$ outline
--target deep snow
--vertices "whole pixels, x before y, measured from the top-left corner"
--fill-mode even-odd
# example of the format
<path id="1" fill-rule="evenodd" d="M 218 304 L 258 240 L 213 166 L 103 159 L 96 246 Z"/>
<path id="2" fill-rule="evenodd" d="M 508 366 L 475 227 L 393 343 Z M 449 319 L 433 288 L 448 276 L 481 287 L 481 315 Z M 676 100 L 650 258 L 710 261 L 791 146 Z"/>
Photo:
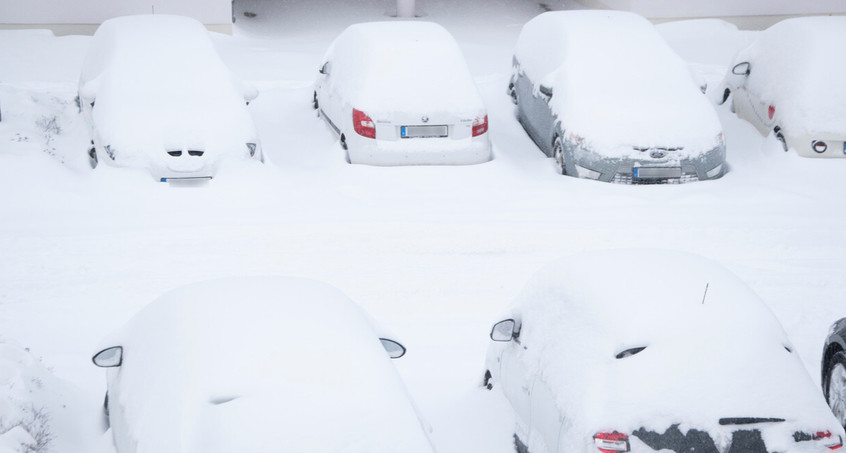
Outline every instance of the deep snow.
<path id="1" fill-rule="evenodd" d="M 634 246 L 689 251 L 711 258 L 738 274 L 776 312 L 808 370 L 817 382 L 822 342 L 832 321 L 846 314 L 846 214 L 843 209 L 846 162 L 803 159 L 782 151 L 774 137 L 765 138 L 722 106 L 718 110 L 725 134 L 730 172 L 720 180 L 679 186 L 629 187 L 561 177 L 520 127 L 505 91 L 511 68 L 511 56 L 521 25 L 544 9 L 533 2 L 431 0 L 417 2 L 423 19 L 440 23 L 457 38 L 487 107 L 495 160 L 478 166 L 382 168 L 347 165 L 336 139 L 310 108 L 312 85 L 322 56 L 332 39 L 353 21 L 390 20 L 390 6 L 381 1 L 255 0 L 236 4 L 235 37 L 213 36 L 223 59 L 237 75 L 255 84 L 262 92 L 250 106 L 268 159 L 263 168 L 227 166 L 207 186 L 182 188 L 155 183 L 141 170 L 88 167 L 85 154 L 86 131 L 72 98 L 89 37 L 56 37 L 34 32 L 0 32 L 0 304 L 0 337 L 26 346 L 59 376 L 75 386 L 96 412 L 105 388 L 103 372 L 89 363 L 99 339 L 159 295 L 180 285 L 219 276 L 292 275 L 327 281 L 343 291 L 400 336 L 410 352 L 394 363 L 433 429 L 433 439 L 440 453 L 472 451 L 510 452 L 513 420 L 502 397 L 479 389 L 489 329 L 533 272 L 554 258 L 575 251 Z M 714 20 L 659 26 L 673 48 L 715 87 L 732 56 L 755 36 Z M 91 425 L 92 442 L 96 442 L 99 426 Z M 78 451 L 93 450 L 80 441 Z"/>

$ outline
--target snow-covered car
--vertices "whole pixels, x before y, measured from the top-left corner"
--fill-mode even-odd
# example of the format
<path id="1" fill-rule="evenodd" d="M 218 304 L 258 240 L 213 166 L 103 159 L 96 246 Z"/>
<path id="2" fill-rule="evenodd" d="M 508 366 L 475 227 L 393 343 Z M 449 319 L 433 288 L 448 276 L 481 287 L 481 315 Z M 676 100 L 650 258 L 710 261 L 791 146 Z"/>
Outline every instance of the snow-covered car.
<path id="1" fill-rule="evenodd" d="M 763 31 L 755 41 L 736 55 L 724 80 L 721 103 L 731 98 L 732 106 L 738 116 L 754 125 L 762 135 L 774 134 L 786 151 L 792 148 L 802 157 L 846 157 L 846 106 L 842 101 L 846 96 L 846 82 L 842 75 L 846 69 L 833 55 L 842 55 L 846 49 L 846 16 L 795 18 L 784 20 Z M 822 67 L 819 62 L 829 62 Z"/>
<path id="2" fill-rule="evenodd" d="M 262 149 L 247 104 L 259 94 L 255 88 L 236 78 L 221 60 L 204 26 L 192 18 L 164 15 L 141 15 L 107 19 L 96 31 L 83 64 L 78 89 L 78 101 L 91 135 L 91 145 L 87 153 L 92 168 L 102 161 L 115 166 L 147 168 L 160 181 L 213 177 L 221 160 L 225 158 L 263 160 Z"/>
<path id="3" fill-rule="evenodd" d="M 118 453 L 200 452 L 204 453 L 339 452 L 357 453 L 383 451 L 434 453 L 426 430 L 391 360 L 405 354 L 404 346 L 379 331 L 366 313 L 338 290 L 326 284 L 308 280 L 276 277 L 222 279 L 193 284 L 171 291 L 147 306 L 103 343 L 104 349 L 93 357 L 94 363 L 107 369 L 108 390 L 105 407 Z"/>
<path id="4" fill-rule="evenodd" d="M 531 138 L 546 155 L 555 159 L 556 167 L 561 174 L 616 183 L 679 183 L 718 178 L 726 172 L 725 147 L 721 125 L 712 104 L 702 93 L 685 62 L 673 52 L 651 23 L 641 16 L 627 12 L 582 10 L 543 13 L 525 24 L 519 35 L 513 61 L 513 72 L 507 91 L 516 105 L 518 119 Z"/>
<path id="5" fill-rule="evenodd" d="M 825 342 L 822 359 L 821 368 L 822 377 L 821 381 L 824 395 L 829 405 L 836 417 L 845 428 L 846 426 L 846 318 L 842 318 L 832 325 L 830 332 Z"/>
<path id="6" fill-rule="evenodd" d="M 377 165 L 407 165 L 474 164 L 489 161 L 491 157 L 486 110 L 461 52 L 453 37 L 441 25 L 425 22 L 372 22 L 352 25 L 338 36 L 327 51 L 315 82 L 314 107 L 338 136 L 350 162 Z"/>
<path id="7" fill-rule="evenodd" d="M 515 444 L 519 453 L 678 452 L 747 453 L 841 451 L 845 433 L 833 416 L 775 316 L 752 290 L 721 266 L 697 256 L 678 252 L 639 250 L 614 250 L 578 255 L 551 263 L 531 280 L 513 305 L 508 318 L 494 324 L 486 364 L 485 385 L 501 389 L 516 413 Z"/>

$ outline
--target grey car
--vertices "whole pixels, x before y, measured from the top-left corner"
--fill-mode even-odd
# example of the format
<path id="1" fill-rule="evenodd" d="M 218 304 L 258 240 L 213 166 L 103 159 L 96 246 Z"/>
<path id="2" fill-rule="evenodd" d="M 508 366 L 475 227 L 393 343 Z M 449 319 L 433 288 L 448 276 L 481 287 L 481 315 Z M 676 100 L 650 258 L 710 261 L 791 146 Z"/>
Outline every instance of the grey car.
<path id="1" fill-rule="evenodd" d="M 611 182 L 632 184 L 655 183 L 679 183 L 719 178 L 726 172 L 725 147 L 721 126 L 713 106 L 702 93 L 685 63 L 669 47 L 650 22 L 632 13 L 608 11 L 560 11 L 541 14 L 527 23 L 521 31 L 513 61 L 513 72 L 507 91 L 516 105 L 518 119 L 531 138 L 546 155 L 553 158 L 560 174 Z"/>
<path id="2" fill-rule="evenodd" d="M 821 366 L 822 380 L 822 387 L 825 398 L 835 415 L 842 425 L 846 428 L 846 318 L 842 318 L 833 324 L 824 346 Z"/>

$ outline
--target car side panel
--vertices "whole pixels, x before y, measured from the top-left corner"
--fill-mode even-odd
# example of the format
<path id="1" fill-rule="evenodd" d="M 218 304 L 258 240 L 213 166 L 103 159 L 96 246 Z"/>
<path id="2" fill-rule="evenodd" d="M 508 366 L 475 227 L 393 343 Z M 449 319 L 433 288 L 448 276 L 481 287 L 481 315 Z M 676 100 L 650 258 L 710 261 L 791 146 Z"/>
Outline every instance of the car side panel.
<path id="1" fill-rule="evenodd" d="M 538 445 L 539 448 L 533 448 L 530 444 L 530 450 L 534 453 L 540 453 L 544 450 L 549 453 L 556 453 L 559 449 L 559 440 L 562 433 L 562 423 L 564 419 L 556 404 L 557 399 L 554 392 L 542 378 L 538 378 L 533 382 L 531 397 L 532 442 L 535 445 L 539 444 L 537 437 L 541 438 L 544 445 Z"/>

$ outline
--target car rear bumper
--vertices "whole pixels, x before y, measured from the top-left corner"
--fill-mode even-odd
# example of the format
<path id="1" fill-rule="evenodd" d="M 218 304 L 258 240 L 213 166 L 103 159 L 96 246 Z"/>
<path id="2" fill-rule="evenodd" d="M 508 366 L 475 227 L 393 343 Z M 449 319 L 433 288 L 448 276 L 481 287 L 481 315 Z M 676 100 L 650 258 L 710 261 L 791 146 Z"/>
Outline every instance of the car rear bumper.
<path id="1" fill-rule="evenodd" d="M 348 153 L 351 163 L 382 166 L 417 165 L 466 165 L 483 163 L 491 160 L 491 149 L 487 134 L 483 136 L 460 140 L 455 140 L 448 138 L 429 138 L 389 140 L 378 140 L 363 138 L 359 138 L 353 143 L 349 143 Z"/>

